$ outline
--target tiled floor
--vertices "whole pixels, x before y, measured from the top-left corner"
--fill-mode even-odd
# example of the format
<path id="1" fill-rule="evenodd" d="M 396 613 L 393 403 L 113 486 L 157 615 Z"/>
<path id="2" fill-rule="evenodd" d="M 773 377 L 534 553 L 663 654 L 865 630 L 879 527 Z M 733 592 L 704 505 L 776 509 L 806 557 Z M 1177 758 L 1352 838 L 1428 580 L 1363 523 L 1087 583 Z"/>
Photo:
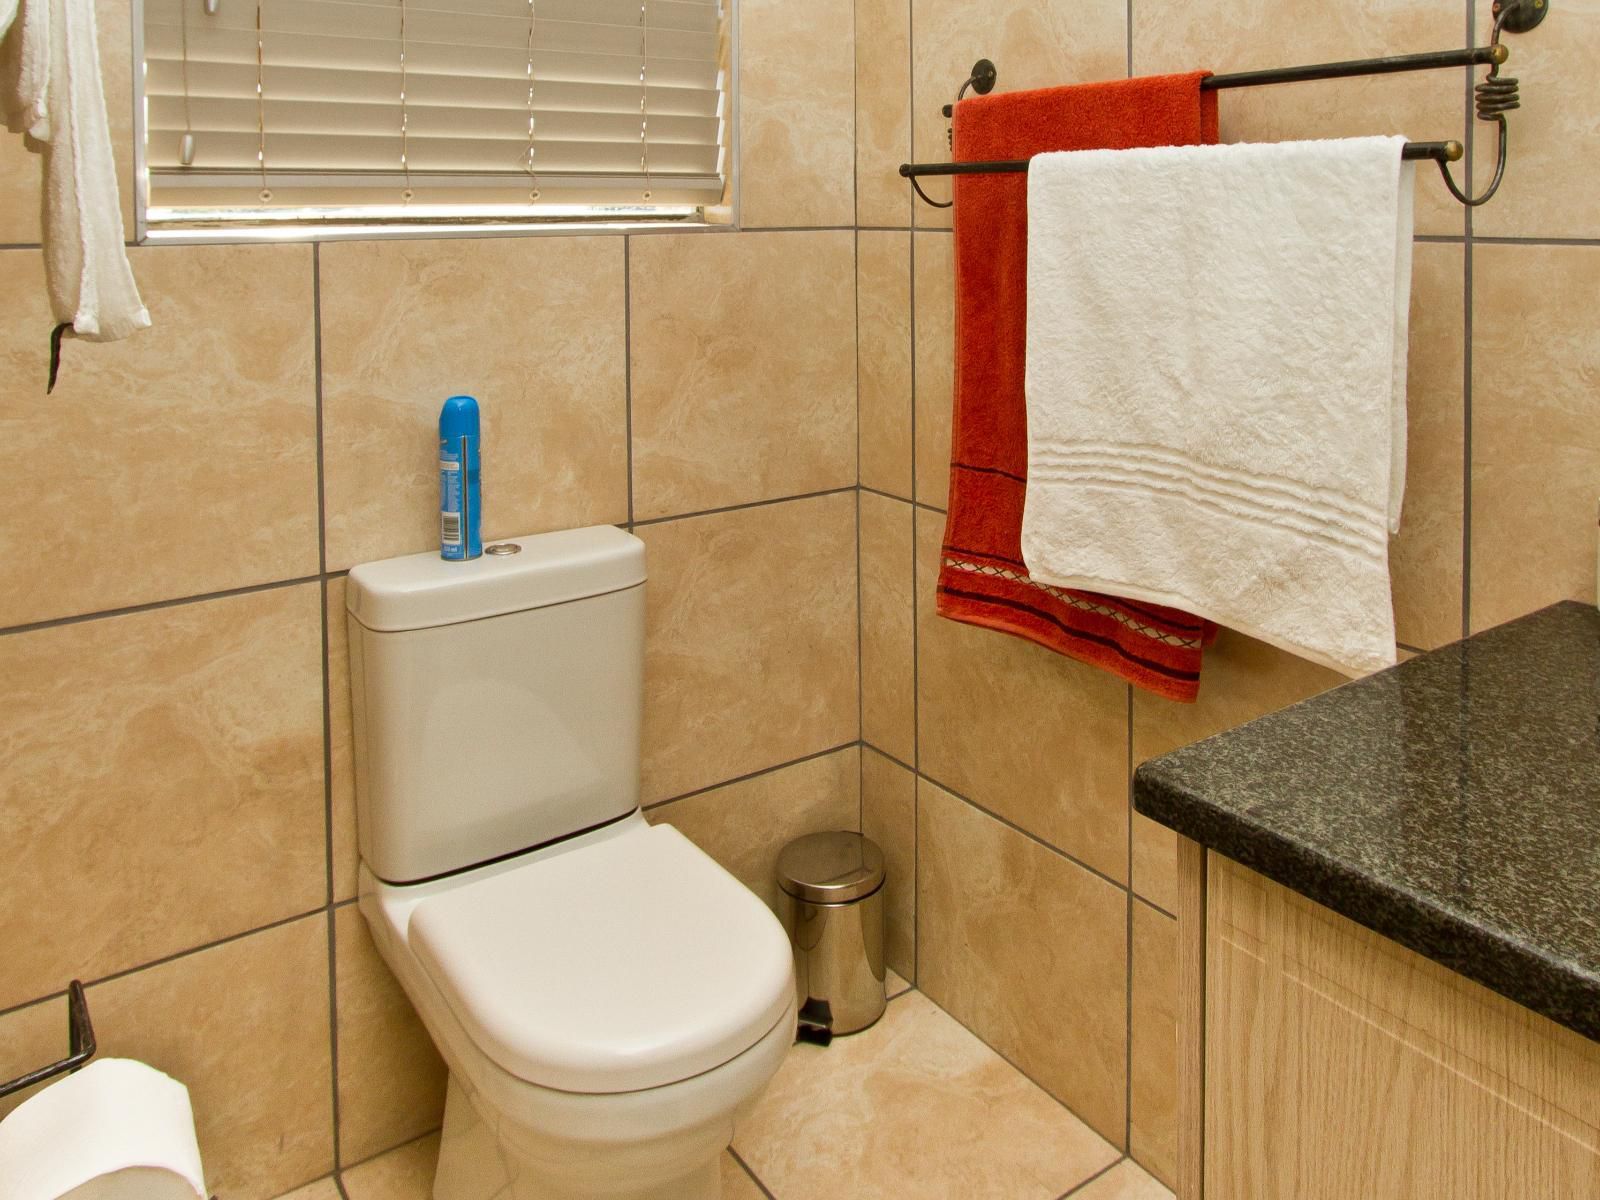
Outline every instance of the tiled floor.
<path id="1" fill-rule="evenodd" d="M 875 1027 L 822 1048 L 797 1044 L 723 1158 L 724 1200 L 860 1200 L 959 1197 L 972 1200 L 1173 1200 L 1170 1193 L 941 1010 L 891 973 L 889 1009 Z M 429 1200 L 439 1137 L 431 1135 L 343 1171 L 342 1188 L 346 1200 Z M 309 1185 L 280 1200 L 340 1200 L 332 1178 Z"/>

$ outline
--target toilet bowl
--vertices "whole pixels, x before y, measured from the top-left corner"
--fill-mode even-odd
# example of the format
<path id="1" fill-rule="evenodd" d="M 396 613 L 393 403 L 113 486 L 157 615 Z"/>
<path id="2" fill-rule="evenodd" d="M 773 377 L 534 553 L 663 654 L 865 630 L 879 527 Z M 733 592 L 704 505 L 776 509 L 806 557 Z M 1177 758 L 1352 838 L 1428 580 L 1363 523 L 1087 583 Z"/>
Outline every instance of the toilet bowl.
<path id="1" fill-rule="evenodd" d="M 781 926 L 763 903 L 668 825 L 651 828 L 637 812 L 610 826 L 529 855 L 429 884 L 390 887 L 362 868 L 360 905 L 379 947 L 447 1061 L 450 1077 L 434 1200 L 564 1200 L 591 1197 L 643 1200 L 715 1200 L 720 1194 L 720 1158 L 739 1118 L 774 1074 L 794 1038 L 796 1019 L 791 953 Z M 572 903 L 564 914 L 550 905 L 563 897 Z"/>
<path id="2" fill-rule="evenodd" d="M 429 553 L 354 567 L 346 585 L 360 873 L 359 903 L 376 943 L 447 1062 L 450 1077 L 434 1200 L 717 1200 L 721 1158 L 738 1120 L 777 1070 L 796 1027 L 792 955 L 782 926 L 759 898 L 670 826 L 650 826 L 639 811 L 645 580 L 643 543 L 620 529 L 604 526 L 513 540 L 477 560 L 447 563 Z"/>

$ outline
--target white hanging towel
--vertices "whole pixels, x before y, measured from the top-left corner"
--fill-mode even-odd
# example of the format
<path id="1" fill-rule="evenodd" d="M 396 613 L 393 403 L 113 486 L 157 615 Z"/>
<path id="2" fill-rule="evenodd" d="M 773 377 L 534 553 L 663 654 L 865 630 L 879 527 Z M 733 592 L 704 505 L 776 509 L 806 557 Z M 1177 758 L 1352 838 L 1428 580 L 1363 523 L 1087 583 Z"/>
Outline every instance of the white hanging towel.
<path id="1" fill-rule="evenodd" d="M 1028 310 L 1026 391 L 1029 459 L 1021 552 L 1035 581 L 1178 607 L 1348 674 L 1363 674 L 1396 661 L 1386 535 L 1398 528 L 1405 469 L 1405 374 L 1411 265 L 1413 169 L 1402 160 L 1403 138 L 1381 138 L 1055 153 L 1034 157 L 1029 172 Z"/>
<path id="2" fill-rule="evenodd" d="M 27 134 L 30 148 L 41 151 L 44 159 L 43 236 L 48 293 L 56 322 L 70 324 L 77 337 L 98 341 L 117 340 L 151 324 L 127 260 L 120 203 L 100 71 L 93 0 L 0 0 L 0 114 L 13 132 Z"/>

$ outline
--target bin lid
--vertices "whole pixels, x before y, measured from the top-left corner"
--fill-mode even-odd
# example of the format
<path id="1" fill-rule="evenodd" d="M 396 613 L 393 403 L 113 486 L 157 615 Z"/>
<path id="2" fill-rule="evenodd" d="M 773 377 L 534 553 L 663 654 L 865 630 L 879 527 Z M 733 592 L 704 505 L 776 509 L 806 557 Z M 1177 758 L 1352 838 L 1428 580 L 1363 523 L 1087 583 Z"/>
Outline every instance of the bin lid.
<path id="1" fill-rule="evenodd" d="M 882 885 L 885 875 L 883 854 L 877 843 L 858 833 L 843 830 L 809 834 L 791 842 L 781 851 L 778 862 L 778 880 L 783 892 L 811 903 L 832 904 L 845 903 L 866 897 Z"/>

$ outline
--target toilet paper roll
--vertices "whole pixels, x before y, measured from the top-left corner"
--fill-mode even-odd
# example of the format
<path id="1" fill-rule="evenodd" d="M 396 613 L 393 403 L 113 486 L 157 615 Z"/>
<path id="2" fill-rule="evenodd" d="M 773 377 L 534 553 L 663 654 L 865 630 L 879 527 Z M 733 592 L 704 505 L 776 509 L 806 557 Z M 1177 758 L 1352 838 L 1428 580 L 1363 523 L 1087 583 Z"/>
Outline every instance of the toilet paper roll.
<path id="1" fill-rule="evenodd" d="M 0 1122 L 0 1200 L 204 1200 L 206 1193 L 188 1091 L 183 1084 L 133 1059 L 102 1059 L 44 1088 Z"/>

